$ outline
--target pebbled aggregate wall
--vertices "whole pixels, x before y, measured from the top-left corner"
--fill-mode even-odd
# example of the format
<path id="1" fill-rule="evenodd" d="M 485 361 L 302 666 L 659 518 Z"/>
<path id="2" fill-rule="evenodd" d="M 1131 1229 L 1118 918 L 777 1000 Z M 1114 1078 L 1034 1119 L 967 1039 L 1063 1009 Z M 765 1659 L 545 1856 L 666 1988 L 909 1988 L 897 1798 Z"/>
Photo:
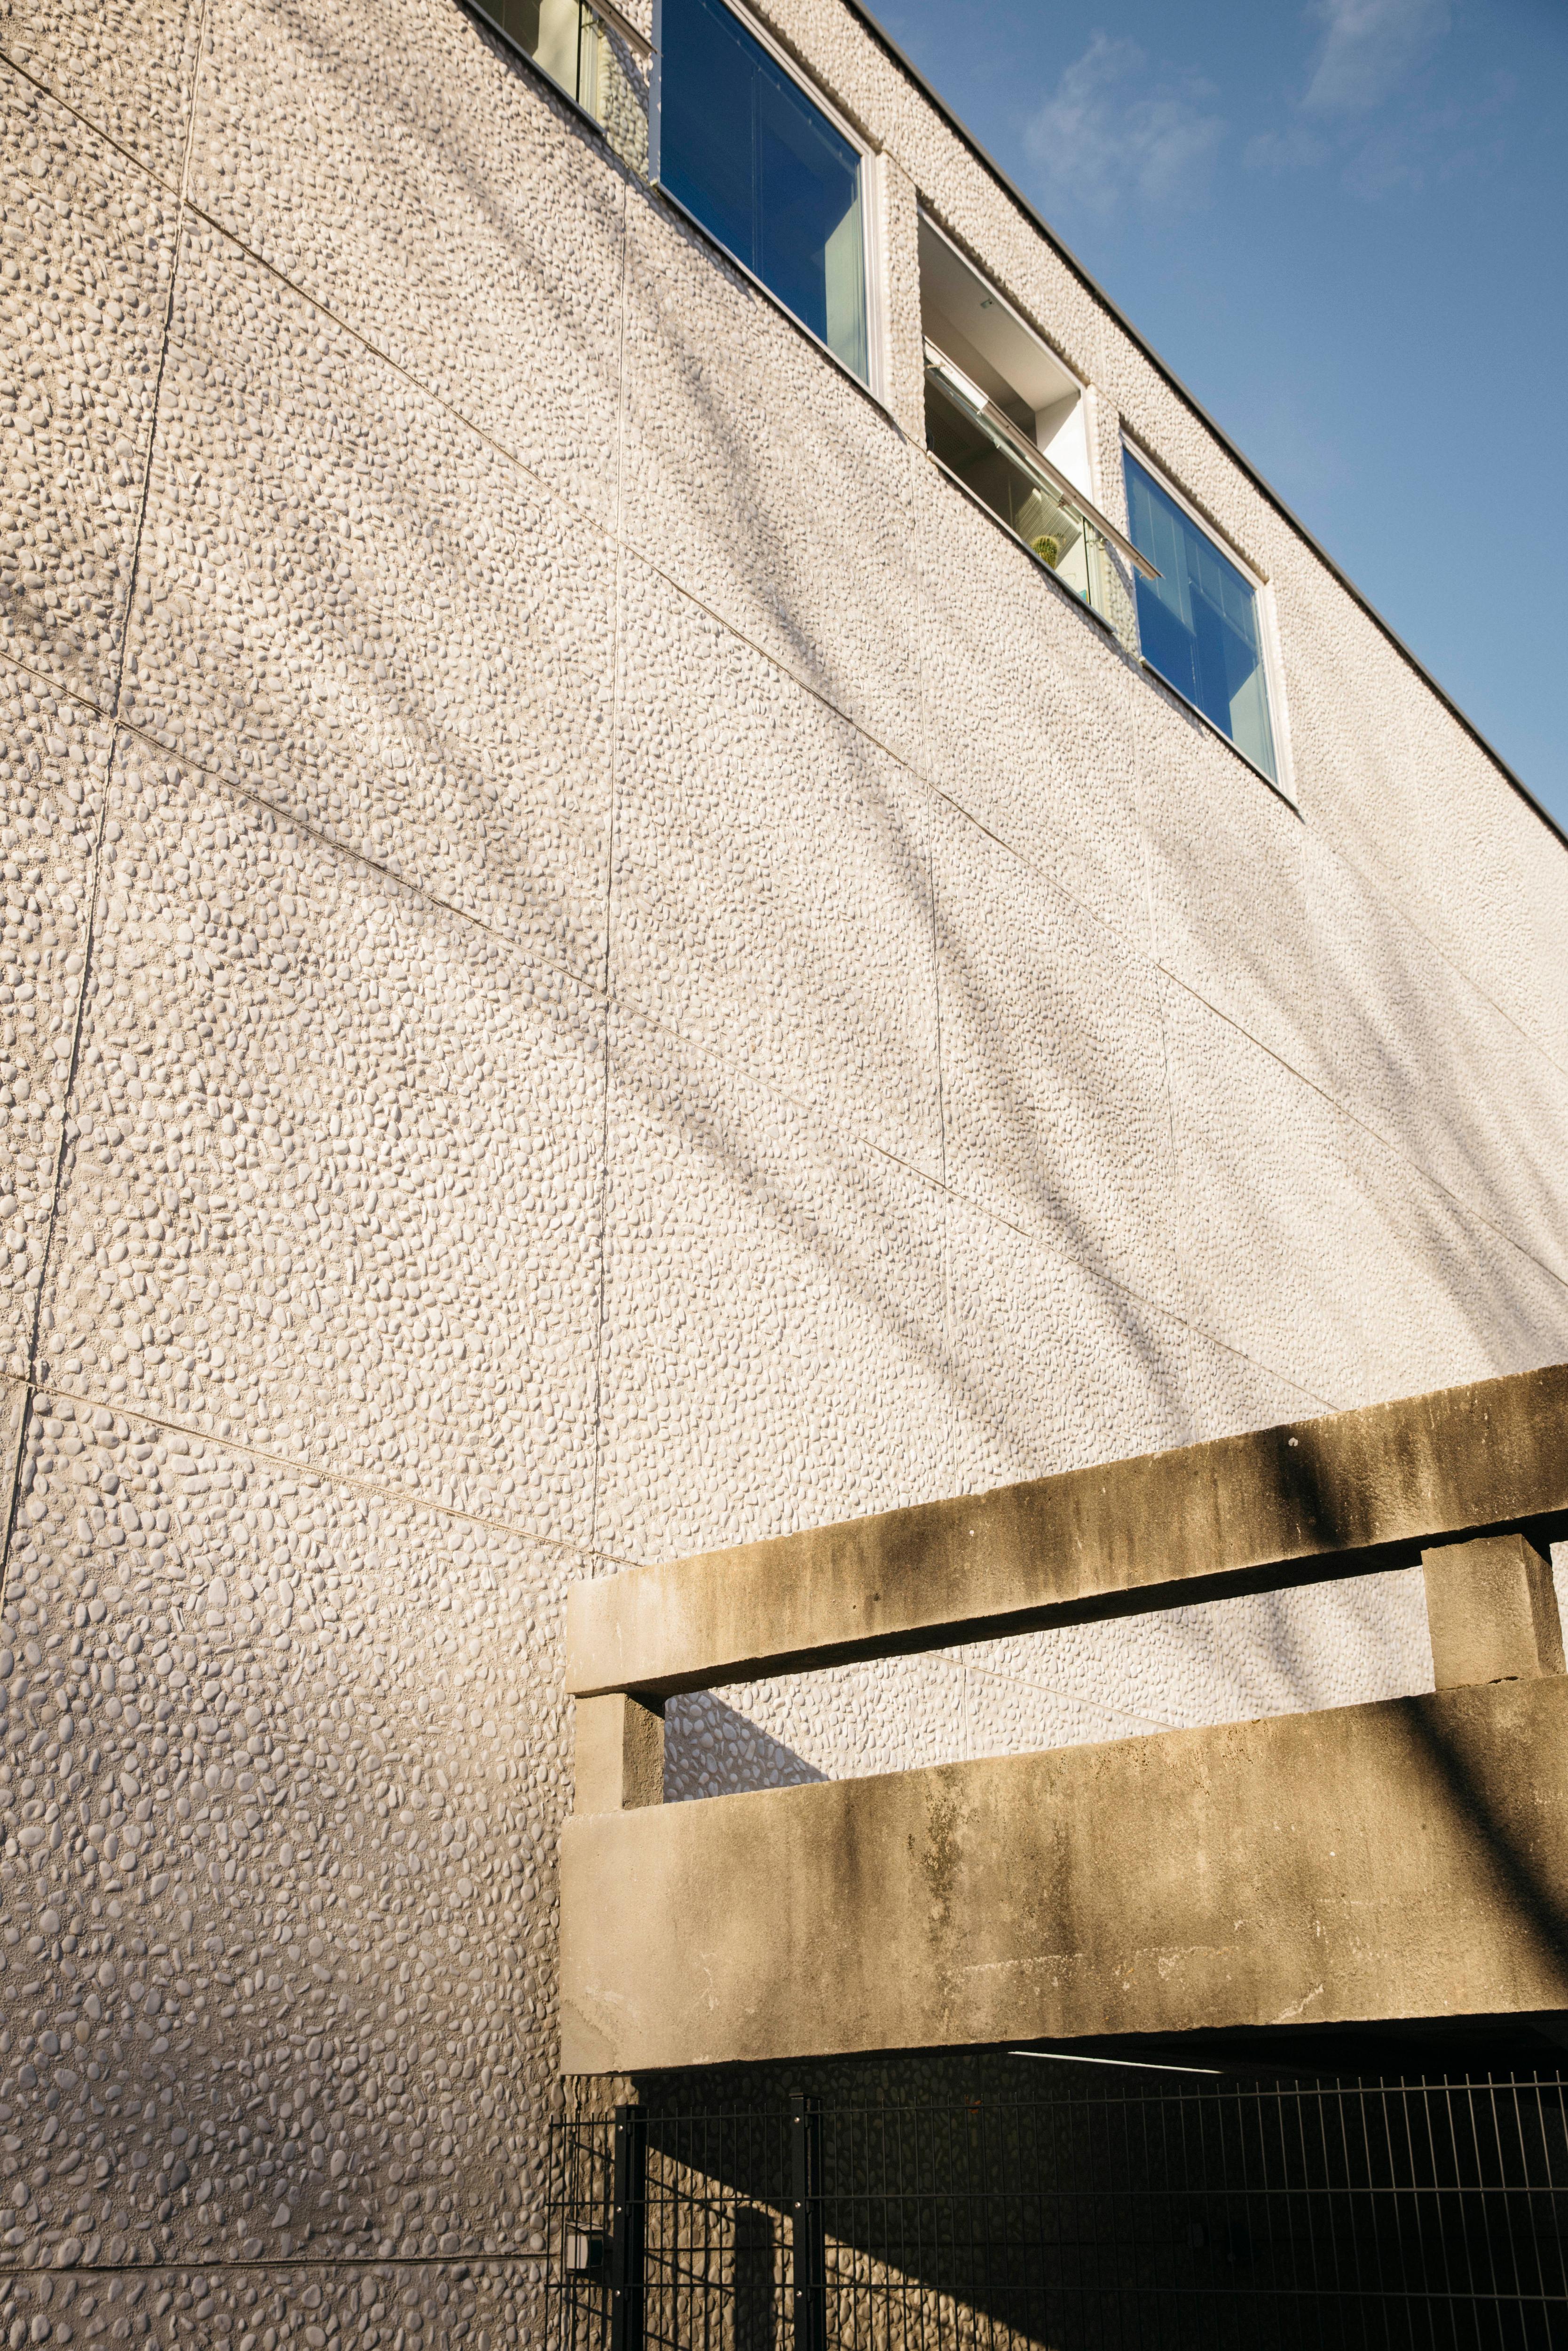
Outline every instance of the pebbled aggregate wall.
<path id="1" fill-rule="evenodd" d="M 572 1576 L 1551 1359 L 1568 1353 L 1568 859 L 1555 840 L 837 0 L 776 0 L 773 22 L 880 147 L 890 379 L 879 409 L 646 188 L 641 69 L 619 55 L 606 142 L 451 0 L 10 0 L 0 14 L 2 413 L 0 1301 L 7 1530 L 0 1620 L 0 2340 L 430 2346 L 538 2339 L 544 2133 L 556 2083 L 554 1841 L 570 1782 L 558 1624 Z M 914 228 L 918 193 L 1089 381 L 1103 502 L 1120 512 L 1119 429 L 1136 434 L 1273 584 L 1299 816 L 1165 692 L 1062 594 L 923 456 Z M 1397 1577 L 678 1702 L 670 1720 L 674 1795 L 1150 1729 L 1429 1686 L 1420 1592 Z"/>

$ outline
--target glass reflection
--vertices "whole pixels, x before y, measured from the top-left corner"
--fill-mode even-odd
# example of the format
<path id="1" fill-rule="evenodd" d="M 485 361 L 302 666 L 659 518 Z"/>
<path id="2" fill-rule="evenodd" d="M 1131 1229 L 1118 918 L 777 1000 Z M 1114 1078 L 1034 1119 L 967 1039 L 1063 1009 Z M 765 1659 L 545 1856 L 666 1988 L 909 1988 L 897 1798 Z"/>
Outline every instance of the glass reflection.
<path id="1" fill-rule="evenodd" d="M 1147 662 L 1229 737 L 1272 782 L 1278 779 L 1256 590 L 1209 538 L 1130 454 L 1125 455 L 1131 540 L 1155 564 L 1162 577 L 1153 581 L 1137 575 L 1136 596 L 1142 650 Z"/>
<path id="2" fill-rule="evenodd" d="M 483 13 L 587 112 L 599 119 L 601 32 L 597 20 L 580 0 L 479 0 Z"/>
<path id="3" fill-rule="evenodd" d="M 1103 617 L 1107 610 L 1104 543 L 1100 534 L 1065 494 L 956 393 L 941 364 L 928 361 L 926 369 L 926 444 L 931 452 L 1017 534 L 1067 587 Z"/>
<path id="4" fill-rule="evenodd" d="M 860 153 L 719 0 L 664 0 L 661 32 L 659 176 L 668 192 L 864 381 L 869 372 Z"/>

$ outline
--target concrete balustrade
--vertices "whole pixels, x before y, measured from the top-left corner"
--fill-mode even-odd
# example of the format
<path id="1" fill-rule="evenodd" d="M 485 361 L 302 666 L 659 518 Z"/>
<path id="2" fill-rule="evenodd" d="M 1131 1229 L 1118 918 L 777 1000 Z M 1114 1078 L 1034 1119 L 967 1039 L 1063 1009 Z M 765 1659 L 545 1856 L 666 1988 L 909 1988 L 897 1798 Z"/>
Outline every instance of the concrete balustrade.
<path id="1" fill-rule="evenodd" d="M 570 1670 L 578 1696 L 579 1792 L 561 1847 L 562 2070 L 578 2074 L 1005 2042 L 1539 2012 L 1568 2006 L 1568 1681 L 1548 1546 L 1568 1494 L 1568 1365 L 1542 1370 L 578 1585 L 569 1609 Z M 1422 1559 L 1437 1687 L 1434 1695 L 667 1806 L 662 1804 L 663 1692 L 1062 1621 L 1346 1573 Z"/>
<path id="2" fill-rule="evenodd" d="M 579 1698 L 617 1688 L 667 1695 L 814 1667 L 1415 1564 L 1427 1546 L 1524 1522 L 1542 1543 L 1568 1521 L 1568 1364 L 1555 1366 L 1058 1475 L 574 1584 L 568 1598 L 567 1687 Z"/>

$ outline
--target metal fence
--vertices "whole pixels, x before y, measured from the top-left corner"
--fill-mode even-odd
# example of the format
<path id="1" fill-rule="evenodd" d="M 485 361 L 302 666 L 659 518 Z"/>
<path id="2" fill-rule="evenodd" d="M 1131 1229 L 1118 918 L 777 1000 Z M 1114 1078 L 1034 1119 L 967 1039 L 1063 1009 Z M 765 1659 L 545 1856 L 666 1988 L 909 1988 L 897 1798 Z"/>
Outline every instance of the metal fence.
<path id="1" fill-rule="evenodd" d="M 553 2149 L 548 2306 L 556 2351 L 1225 2351 L 1260 2346 L 1332 2351 L 1544 2351 L 1568 2346 L 1564 2082 L 1545 2076 L 1389 2083 L 1218 2084 L 1118 2072 L 1092 2094 L 1072 2085 L 1029 2102 L 852 2105 L 796 2098 L 786 2109 L 676 2114 L 636 2106 L 558 2124 Z"/>

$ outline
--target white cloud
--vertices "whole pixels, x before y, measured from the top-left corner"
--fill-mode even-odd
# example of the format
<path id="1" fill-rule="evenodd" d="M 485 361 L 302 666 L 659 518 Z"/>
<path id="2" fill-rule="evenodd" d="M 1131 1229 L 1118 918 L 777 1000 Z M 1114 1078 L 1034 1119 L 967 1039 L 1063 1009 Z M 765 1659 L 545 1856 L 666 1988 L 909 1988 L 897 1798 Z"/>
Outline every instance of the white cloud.
<path id="1" fill-rule="evenodd" d="M 1325 24 L 1323 45 L 1303 104 L 1311 110 L 1321 113 L 1364 111 L 1382 102 L 1448 28 L 1450 15 L 1448 0 L 1320 0 L 1314 12 Z"/>
<path id="2" fill-rule="evenodd" d="M 1134 195 L 1151 206 L 1166 208 L 1200 200 L 1226 124 L 1210 108 L 1213 87 L 1193 76 L 1164 73 L 1147 87 L 1147 55 L 1134 43 L 1096 32 L 1084 54 L 1070 67 L 1027 126 L 1025 143 L 1058 194 L 1103 212 L 1113 210 L 1125 196 Z"/>
<path id="3" fill-rule="evenodd" d="M 1280 172 L 1312 166 L 1323 161 L 1330 151 L 1322 141 L 1298 124 L 1282 132 L 1270 131 L 1254 135 L 1244 148 L 1242 160 L 1245 167 Z"/>

